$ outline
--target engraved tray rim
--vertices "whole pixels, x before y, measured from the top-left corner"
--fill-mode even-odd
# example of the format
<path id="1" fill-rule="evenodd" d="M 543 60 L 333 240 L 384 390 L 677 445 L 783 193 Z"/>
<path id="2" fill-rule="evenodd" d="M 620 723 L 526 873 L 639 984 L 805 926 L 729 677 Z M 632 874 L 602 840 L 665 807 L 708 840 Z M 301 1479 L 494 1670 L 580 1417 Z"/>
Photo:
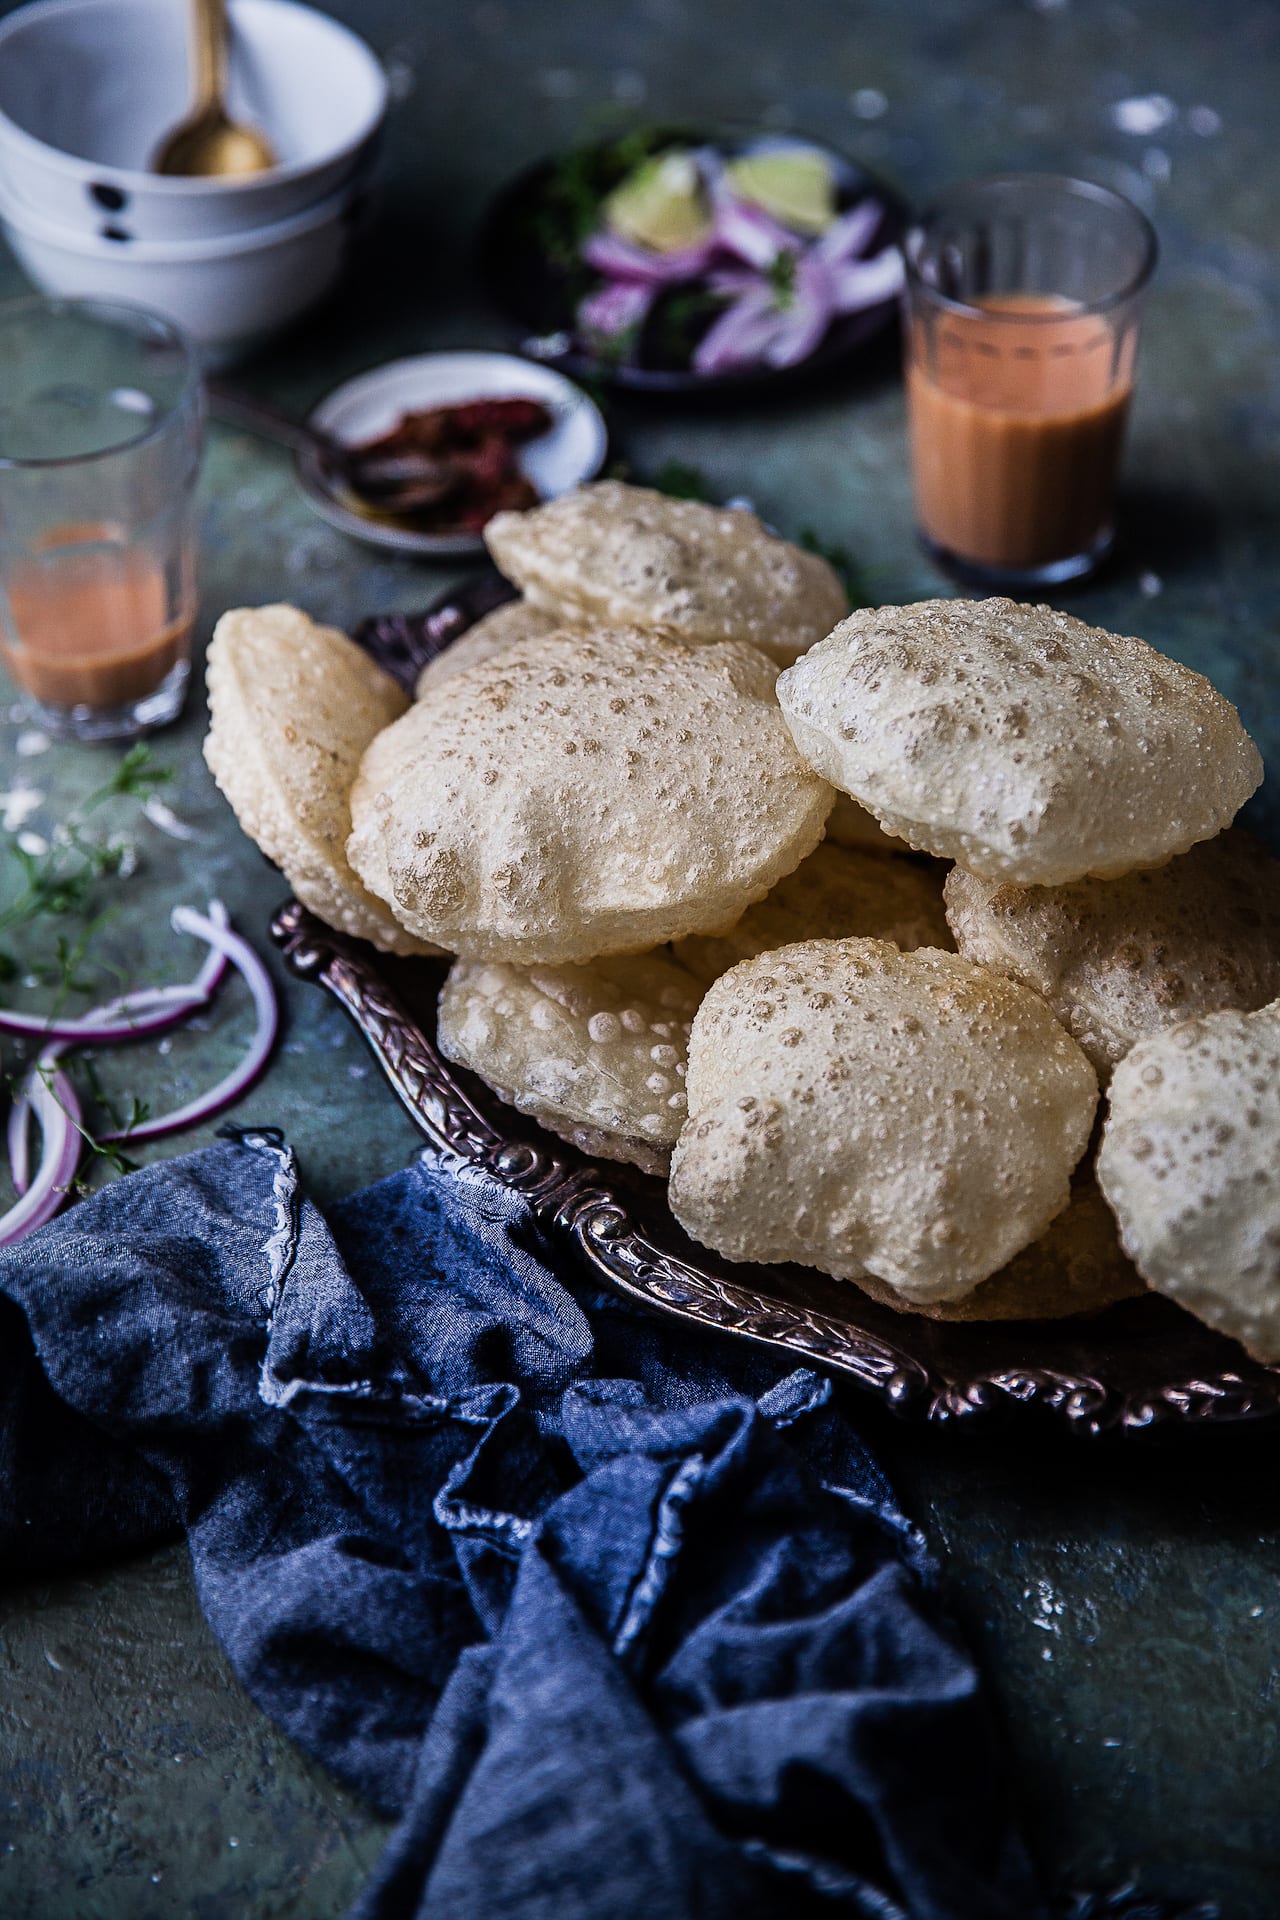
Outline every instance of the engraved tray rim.
<path id="1" fill-rule="evenodd" d="M 1006 1409 L 1038 1409 L 1072 1431 L 1086 1435 L 1274 1419 L 1280 1412 L 1280 1369 L 1267 1368 L 1166 1300 L 1150 1295 L 1075 1321 L 938 1323 L 880 1306 L 854 1286 L 805 1269 L 735 1266 L 689 1241 L 668 1210 L 659 1182 L 619 1164 L 594 1161 L 501 1102 L 476 1077 L 446 1061 L 396 986 L 396 977 L 441 963 L 392 961 L 362 942 L 333 931 L 293 899 L 277 912 L 270 931 L 292 973 L 325 988 L 352 1018 L 411 1119 L 432 1145 L 525 1194 L 538 1218 L 570 1237 L 597 1279 L 645 1307 L 766 1345 L 835 1370 L 900 1414 L 935 1424 L 987 1422 Z M 422 665 L 515 590 L 490 571 L 444 593 L 424 614 L 376 616 L 355 630 L 356 641 L 409 690 Z"/>

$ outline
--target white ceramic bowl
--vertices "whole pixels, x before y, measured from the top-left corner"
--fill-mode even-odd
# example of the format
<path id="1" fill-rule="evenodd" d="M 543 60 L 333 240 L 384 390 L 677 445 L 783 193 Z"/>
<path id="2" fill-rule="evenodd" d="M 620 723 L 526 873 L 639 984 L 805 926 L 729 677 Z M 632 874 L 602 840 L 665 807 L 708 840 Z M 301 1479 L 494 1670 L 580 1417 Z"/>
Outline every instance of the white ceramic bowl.
<path id="1" fill-rule="evenodd" d="M 282 164 L 260 175 L 228 180 L 162 177 L 147 171 L 156 146 L 187 110 L 190 88 L 185 6 L 178 0 L 37 0 L 0 21 L 0 189 L 64 232 L 90 239 L 121 233 L 138 242 L 191 242 L 276 224 L 318 204 L 367 164 L 386 108 L 387 88 L 381 65 L 364 42 L 336 21 L 293 0 L 228 0 L 232 31 L 229 95 L 231 112 L 262 129 L 274 143 Z"/>
<path id="2" fill-rule="evenodd" d="M 543 499 L 553 498 L 595 477 L 604 463 L 608 442 L 605 422 L 593 399 L 559 372 L 512 355 L 493 352 L 432 352 L 388 363 L 347 381 L 328 394 L 310 414 L 311 423 L 339 442 L 355 445 L 389 431 L 405 411 L 496 397 L 539 399 L 553 415 L 550 431 L 518 449 L 518 463 Z M 330 491 L 315 462 L 301 455 L 294 464 L 305 495 L 315 510 L 338 529 L 369 545 L 426 559 L 451 559 L 483 554 L 485 545 L 479 533 L 422 533 L 361 517 Z"/>
<path id="3" fill-rule="evenodd" d="M 344 185 L 313 209 L 248 234 L 189 243 L 120 243 L 59 229 L 0 188 L 0 224 L 13 251 L 35 285 L 47 294 L 66 297 L 92 297 L 144 306 L 174 321 L 196 345 L 206 366 L 223 366 L 245 356 L 320 300 L 337 281 L 367 194 L 362 186 Z"/>

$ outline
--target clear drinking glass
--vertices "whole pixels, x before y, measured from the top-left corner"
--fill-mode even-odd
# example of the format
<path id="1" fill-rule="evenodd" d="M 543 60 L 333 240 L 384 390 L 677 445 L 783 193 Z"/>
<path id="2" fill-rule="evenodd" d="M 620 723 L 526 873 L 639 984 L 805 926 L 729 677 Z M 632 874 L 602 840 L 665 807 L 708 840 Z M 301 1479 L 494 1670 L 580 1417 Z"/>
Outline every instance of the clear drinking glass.
<path id="1" fill-rule="evenodd" d="M 1135 368 L 1142 299 L 1156 260 L 1156 238 L 1146 218 L 1122 196 L 1098 185 L 1057 175 L 993 176 L 956 186 L 939 199 L 907 235 L 905 310 L 907 386 L 916 511 L 923 543 L 935 559 L 964 580 L 989 588 L 1028 590 L 1083 576 L 1097 567 L 1112 545 L 1115 486 Z"/>
<path id="2" fill-rule="evenodd" d="M 0 305 L 0 656 L 38 723 L 53 733 L 89 741 L 129 737 L 175 719 L 183 704 L 196 603 L 194 500 L 203 433 L 203 395 L 197 362 L 185 339 L 168 321 L 139 309 L 95 301 L 29 298 Z"/>

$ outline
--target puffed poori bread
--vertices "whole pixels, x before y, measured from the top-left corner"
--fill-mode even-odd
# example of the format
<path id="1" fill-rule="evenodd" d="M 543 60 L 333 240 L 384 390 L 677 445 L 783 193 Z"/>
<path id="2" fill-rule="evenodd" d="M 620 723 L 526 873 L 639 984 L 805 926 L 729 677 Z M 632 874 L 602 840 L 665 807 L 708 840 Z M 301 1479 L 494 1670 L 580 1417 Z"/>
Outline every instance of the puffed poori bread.
<path id="1" fill-rule="evenodd" d="M 497 656 L 518 640 L 537 638 L 555 631 L 563 624 L 554 614 L 531 606 L 523 599 L 502 605 L 475 623 L 423 667 L 416 681 L 414 698 L 420 699 L 454 673 Z"/>
<path id="2" fill-rule="evenodd" d="M 1115 1070 L 1097 1166 L 1099 1182 L 1118 1219 L 1123 1246 L 1149 1284 L 1218 1330 L 1238 1340 L 1260 1362 L 1280 1365 L 1280 1000 L 1260 1010 L 1215 1012 L 1139 1042 Z"/>
<path id="3" fill-rule="evenodd" d="M 831 630 L 847 611 L 847 594 L 830 564 L 767 531 L 753 513 L 681 500 L 614 480 L 584 486 L 529 511 L 499 513 L 486 526 L 484 538 L 501 573 L 520 587 L 530 604 L 583 622 L 664 627 L 691 644 L 743 639 L 755 644 L 779 664 L 788 664 Z"/>
<path id="4" fill-rule="evenodd" d="M 817 769 L 913 846 L 956 861 L 984 878 L 1055 887 L 1089 874 L 1108 878 L 1162 862 L 1227 825 L 1262 778 L 1262 761 L 1233 707 L 1204 678 L 1135 639 L 1114 635 L 1048 609 L 992 598 L 981 602 L 942 600 L 856 612 L 778 679 L 778 697 L 800 748 Z"/>
<path id="5" fill-rule="evenodd" d="M 1280 866 L 1249 833 L 1235 827 L 1161 866 L 1110 880 L 1083 879 L 1057 888 L 1030 888 L 985 880 L 954 866 L 945 884 L 946 913 L 961 953 L 1040 992 L 1105 1078 L 1137 1040 L 1194 1016 L 1224 1009 L 1253 1010 L 1280 996 Z"/>
<path id="6" fill-rule="evenodd" d="M 338 629 L 319 626 L 297 608 L 281 604 L 227 611 L 218 622 L 208 652 L 207 675 L 211 723 L 203 748 L 206 761 L 247 836 L 282 870 L 299 900 L 331 927 L 368 940 L 381 949 L 409 955 L 440 951 L 401 927 L 384 902 L 366 891 L 348 864 L 344 847 L 350 828 L 348 795 L 368 742 L 402 713 L 408 703 L 401 689 Z"/>
<path id="7" fill-rule="evenodd" d="M 826 825 L 826 839 L 839 845 L 861 850 L 887 852 L 906 852 L 910 850 L 901 838 L 886 833 L 874 816 L 845 793 L 838 792 Z"/>
<path id="8" fill-rule="evenodd" d="M 880 1304 L 935 1320 L 958 1322 L 1045 1320 L 1093 1315 L 1123 1300 L 1144 1295 L 1149 1290 L 1120 1245 L 1115 1218 L 1103 1198 L 1087 1162 L 1082 1162 L 1073 1178 L 1069 1203 L 1040 1237 L 1019 1252 L 1007 1265 L 961 1299 L 911 1304 L 883 1282 L 863 1274 L 855 1283 Z"/>
<path id="9" fill-rule="evenodd" d="M 675 956 L 707 985 L 738 962 L 762 952 L 811 939 L 865 936 L 890 941 L 902 949 L 951 946 L 938 874 L 926 863 L 890 855 L 854 851 L 825 841 L 792 873 L 784 878 L 725 935 L 692 935 L 676 943 Z"/>
<path id="10" fill-rule="evenodd" d="M 797 1261 L 845 1279 L 871 1273 L 915 1303 L 960 1298 L 1039 1236 L 1068 1202 L 1070 1176 L 1088 1141 L 1097 1092 L 1093 1069 L 1038 996 L 950 953 L 926 950 L 905 954 L 884 941 L 848 939 L 802 943 L 744 961 L 711 986 L 693 1021 L 686 1086 L 689 1114 L 673 1156 L 669 1196 L 674 1215 L 694 1238 L 735 1260 Z"/>
<path id="11" fill-rule="evenodd" d="M 894 939 L 901 947 L 948 939 L 938 879 L 921 864 L 830 847 L 824 842 L 724 936 L 695 936 L 648 953 L 555 967 L 457 960 L 440 997 L 438 1039 L 446 1056 L 474 1070 L 503 1098 L 593 1154 L 632 1161 L 651 1172 L 665 1172 L 685 1111 L 684 1083 L 689 1026 L 707 984 L 745 957 L 805 938 L 856 933 Z"/>
<path id="12" fill-rule="evenodd" d="M 513 644 L 501 656 L 453 675 L 370 744 L 352 793 L 348 857 L 359 876 L 415 934 L 470 957 L 556 964 L 647 948 L 690 932 L 726 929 L 819 841 L 833 791 L 800 760 L 773 696 L 774 669 L 759 650 L 739 642 L 690 649 L 661 632 L 614 629 L 589 636 L 558 634 Z"/>
<path id="13" fill-rule="evenodd" d="M 478 1073 L 502 1098 L 592 1154 L 633 1162 L 652 1173 L 664 1173 L 685 1115 L 684 1079 L 689 1027 L 702 994 L 702 986 L 662 948 L 651 953 L 602 959 L 580 966 L 522 968 L 506 963 L 456 960 L 440 995 L 437 1038 L 444 1055 Z"/>

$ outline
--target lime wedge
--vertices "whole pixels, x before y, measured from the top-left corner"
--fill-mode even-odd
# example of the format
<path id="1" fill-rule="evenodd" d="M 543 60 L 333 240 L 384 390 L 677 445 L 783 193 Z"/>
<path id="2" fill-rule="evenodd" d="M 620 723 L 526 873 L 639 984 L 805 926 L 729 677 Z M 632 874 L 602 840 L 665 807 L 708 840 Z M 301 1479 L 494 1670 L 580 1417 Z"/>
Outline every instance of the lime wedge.
<path id="1" fill-rule="evenodd" d="M 835 180 L 830 162 L 820 151 L 802 145 L 747 154 L 730 163 L 725 172 L 736 194 L 758 206 L 793 231 L 816 235 L 828 229 L 835 217 Z"/>
<path id="2" fill-rule="evenodd" d="M 648 159 L 632 171 L 604 201 L 604 211 L 608 226 L 625 238 L 660 253 L 671 253 L 698 244 L 710 230 L 710 217 L 697 164 L 689 151 L 674 149 Z"/>

